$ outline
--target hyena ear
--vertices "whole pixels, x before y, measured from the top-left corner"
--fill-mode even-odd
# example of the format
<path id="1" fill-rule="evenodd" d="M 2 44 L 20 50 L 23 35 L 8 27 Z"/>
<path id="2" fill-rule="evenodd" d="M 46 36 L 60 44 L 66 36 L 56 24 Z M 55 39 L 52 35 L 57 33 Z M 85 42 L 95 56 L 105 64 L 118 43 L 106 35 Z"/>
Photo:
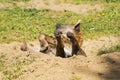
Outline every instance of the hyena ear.
<path id="1" fill-rule="evenodd" d="M 59 23 L 56 24 L 56 29 L 57 29 L 61 28 L 61 24 Z"/>
<path id="2" fill-rule="evenodd" d="M 75 23 L 74 29 L 75 31 L 80 32 L 80 19 L 77 23 L 76 25 Z"/>

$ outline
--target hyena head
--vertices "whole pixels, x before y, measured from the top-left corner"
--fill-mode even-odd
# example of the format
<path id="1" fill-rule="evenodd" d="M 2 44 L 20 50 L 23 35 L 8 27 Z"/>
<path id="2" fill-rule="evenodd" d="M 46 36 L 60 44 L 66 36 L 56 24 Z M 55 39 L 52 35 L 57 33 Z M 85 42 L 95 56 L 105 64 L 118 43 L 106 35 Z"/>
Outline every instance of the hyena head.
<path id="1" fill-rule="evenodd" d="M 59 54 L 57 56 L 65 57 L 70 56 L 74 55 L 72 54 L 73 50 L 73 44 L 79 45 L 79 48 L 82 44 L 82 40 L 83 41 L 82 36 L 81 32 L 82 33 L 80 29 L 80 22 L 79 20 L 77 24 L 58 24 L 56 25 L 55 36 L 57 40 L 58 50 L 57 51 L 56 54 Z M 74 37 L 76 41 L 70 41 L 73 39 L 70 39 L 69 33 L 71 33 L 73 37 Z M 63 51 L 62 50 L 62 49 L 63 47 Z M 59 46 L 63 46 L 61 47 Z M 61 50 L 60 50 L 58 49 L 61 49 Z M 61 51 L 62 51 L 61 53 L 60 51 Z"/>

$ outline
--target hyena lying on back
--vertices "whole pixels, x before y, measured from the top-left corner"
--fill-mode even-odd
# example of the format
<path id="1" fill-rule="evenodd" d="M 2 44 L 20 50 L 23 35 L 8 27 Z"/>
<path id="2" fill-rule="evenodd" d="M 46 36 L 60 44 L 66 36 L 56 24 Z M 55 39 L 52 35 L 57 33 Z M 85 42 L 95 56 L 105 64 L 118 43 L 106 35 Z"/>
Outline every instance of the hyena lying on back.
<path id="1" fill-rule="evenodd" d="M 57 23 L 56 28 L 54 32 L 55 38 L 44 34 L 40 34 L 39 39 L 40 44 L 40 48 L 39 52 L 45 53 L 48 54 L 53 54 L 57 56 L 64 57 L 62 58 L 73 56 L 74 54 L 77 55 L 81 55 L 79 54 L 86 56 L 85 52 L 81 49 L 81 46 L 83 42 L 82 33 L 81 29 L 80 28 L 80 22 L 78 22 L 78 23 L 74 25 L 75 24 L 58 24 Z M 26 50 L 26 47 L 22 47 L 21 48 L 22 51 L 22 48 L 25 48 Z M 26 44 L 24 45 L 26 46 Z"/>

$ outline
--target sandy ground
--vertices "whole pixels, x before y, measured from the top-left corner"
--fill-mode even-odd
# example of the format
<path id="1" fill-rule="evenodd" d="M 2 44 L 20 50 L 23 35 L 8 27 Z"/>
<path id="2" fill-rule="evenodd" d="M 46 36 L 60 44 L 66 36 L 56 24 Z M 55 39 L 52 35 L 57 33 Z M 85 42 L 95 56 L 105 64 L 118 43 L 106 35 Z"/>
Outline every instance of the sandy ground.
<path id="1" fill-rule="evenodd" d="M 34 61 L 27 65 L 23 65 L 22 71 L 23 73 L 15 80 L 119 80 L 120 78 L 120 62 L 119 57 L 120 59 L 120 53 L 118 52 L 111 53 L 102 55 L 103 56 L 97 56 L 95 55 L 98 50 L 101 49 L 105 49 L 116 44 L 116 43 L 120 43 L 120 37 L 102 37 L 102 38 L 91 40 L 84 41 L 83 48 L 87 54 L 88 56 L 89 57 L 79 56 L 75 56 L 68 58 L 64 58 L 56 57 L 45 54 L 38 53 L 34 53 L 24 52 L 20 50 L 20 47 L 22 43 L 16 42 L 11 43 L 7 44 L 3 43 L 4 44 L 0 44 L 0 54 L 5 54 L 7 61 L 8 59 L 7 63 L 9 64 L 16 61 L 15 57 L 18 57 L 20 61 L 21 60 L 25 58 L 30 59 L 32 58 L 30 57 L 34 57 Z M 38 41 L 36 40 L 37 41 L 30 42 L 28 43 L 35 45 L 34 48 L 37 48 L 38 46 Z M 7 80 L 7 79 L 3 74 L 1 71 L 0 76 L 0 80 Z"/>

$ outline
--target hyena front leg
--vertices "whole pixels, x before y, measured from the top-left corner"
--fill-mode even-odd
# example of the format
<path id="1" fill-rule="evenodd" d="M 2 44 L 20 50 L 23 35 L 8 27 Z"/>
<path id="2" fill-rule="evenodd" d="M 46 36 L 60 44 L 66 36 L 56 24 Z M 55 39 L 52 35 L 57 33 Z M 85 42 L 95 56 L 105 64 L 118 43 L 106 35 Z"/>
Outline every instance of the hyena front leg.
<path id="1" fill-rule="evenodd" d="M 65 58 L 65 56 L 64 45 L 61 39 L 61 34 L 63 33 L 59 31 L 55 31 L 55 36 L 57 40 L 56 52 L 56 56 L 59 56 Z"/>
<path id="2" fill-rule="evenodd" d="M 86 57 L 87 57 L 86 53 L 83 51 L 79 45 L 79 44 L 75 37 L 73 33 L 69 32 L 67 32 L 67 37 L 71 39 L 70 40 L 72 43 L 72 55 L 76 54 L 74 55 L 80 55 L 81 54 L 85 56 Z"/>

